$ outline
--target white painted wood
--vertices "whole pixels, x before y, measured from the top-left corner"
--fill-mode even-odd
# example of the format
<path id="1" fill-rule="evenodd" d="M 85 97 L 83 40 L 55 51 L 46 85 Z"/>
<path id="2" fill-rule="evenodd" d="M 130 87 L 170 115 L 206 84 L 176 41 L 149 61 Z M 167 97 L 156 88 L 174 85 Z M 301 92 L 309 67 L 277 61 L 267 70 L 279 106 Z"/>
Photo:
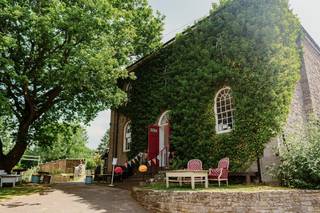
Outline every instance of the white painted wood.
<path id="1" fill-rule="evenodd" d="M 172 182 L 178 182 L 180 186 L 183 183 L 181 182 L 187 183 L 191 182 L 191 188 L 194 189 L 195 187 L 195 183 L 197 182 L 201 182 L 205 184 L 205 188 L 208 188 L 208 171 L 206 170 L 172 170 L 166 172 L 166 185 L 168 189 L 169 187 L 169 183 Z M 183 178 L 190 178 L 191 180 L 192 181 L 188 181 Z M 171 178 L 176 178 L 174 179 L 169 179 Z"/>

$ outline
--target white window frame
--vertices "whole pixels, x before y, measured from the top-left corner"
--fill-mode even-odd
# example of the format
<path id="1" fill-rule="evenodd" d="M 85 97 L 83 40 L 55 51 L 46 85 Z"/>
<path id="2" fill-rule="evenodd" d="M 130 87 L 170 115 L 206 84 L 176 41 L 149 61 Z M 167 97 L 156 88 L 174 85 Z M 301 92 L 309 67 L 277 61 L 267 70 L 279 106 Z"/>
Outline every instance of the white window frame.
<path id="1" fill-rule="evenodd" d="M 218 134 L 228 133 L 231 132 L 234 128 L 234 106 L 233 99 L 231 95 L 231 91 L 232 91 L 230 87 L 223 87 L 216 93 L 214 106 L 214 110 L 216 123 L 216 127 L 215 127 L 217 135 Z M 226 110 L 222 112 L 221 111 L 218 113 L 217 108 L 217 101 L 218 97 L 223 90 L 229 90 L 229 94 L 231 101 L 231 105 L 230 110 Z M 231 112 L 232 114 L 232 118 L 231 116 L 232 122 L 232 128 L 230 129 L 223 130 L 219 130 L 219 123 L 218 114 L 222 114 L 223 113 L 228 113 L 226 112 Z"/>
<path id="2" fill-rule="evenodd" d="M 131 130 L 130 133 L 127 133 L 128 126 L 130 125 L 130 130 L 131 128 L 131 121 L 130 121 L 126 122 L 126 123 L 124 127 L 123 143 L 123 152 L 129 152 L 131 148 L 132 139 Z M 130 141 L 128 144 L 127 140 L 128 136 L 127 138 L 127 134 L 130 134 Z M 129 143 L 129 149 L 127 148 L 128 146 L 127 146 Z"/>
<path id="3" fill-rule="evenodd" d="M 161 124 L 161 122 L 165 116 L 169 117 L 170 110 L 166 110 L 166 111 L 162 113 L 158 121 L 158 126 L 168 125 L 169 124 L 169 120 L 167 123 L 163 124 Z"/>

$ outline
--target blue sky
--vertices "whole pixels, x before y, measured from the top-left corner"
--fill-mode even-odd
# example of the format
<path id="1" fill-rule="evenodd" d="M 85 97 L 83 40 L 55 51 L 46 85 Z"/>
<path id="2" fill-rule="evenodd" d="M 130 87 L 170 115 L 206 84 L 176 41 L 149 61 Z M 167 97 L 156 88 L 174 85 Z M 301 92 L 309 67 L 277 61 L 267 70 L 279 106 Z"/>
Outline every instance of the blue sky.
<path id="1" fill-rule="evenodd" d="M 197 20 L 208 15 L 212 3 L 218 1 L 214 0 L 148 0 L 153 9 L 160 11 L 164 15 L 166 16 L 165 23 L 165 28 L 163 34 L 163 41 L 166 41 L 173 37 L 188 26 L 193 24 Z M 320 27 L 319 23 L 320 19 L 320 0 L 290 0 L 291 7 L 298 16 L 302 24 L 319 45 L 320 43 Z M 110 110 L 99 113 L 94 121 L 92 121 L 87 129 L 89 140 L 89 147 L 93 148 L 97 147 L 107 128 L 109 128 L 110 120 Z"/>

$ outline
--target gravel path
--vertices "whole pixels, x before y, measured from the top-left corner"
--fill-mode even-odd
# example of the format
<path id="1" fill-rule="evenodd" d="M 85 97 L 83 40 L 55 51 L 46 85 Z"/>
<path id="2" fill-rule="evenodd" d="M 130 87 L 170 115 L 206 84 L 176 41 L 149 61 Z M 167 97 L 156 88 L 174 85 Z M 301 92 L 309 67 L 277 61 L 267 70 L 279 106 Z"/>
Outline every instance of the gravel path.
<path id="1" fill-rule="evenodd" d="M 116 213 L 120 212 L 131 213 L 144 213 L 148 212 L 142 208 L 130 195 L 129 191 L 123 189 L 113 188 L 105 186 L 95 185 L 91 185 L 87 186 L 82 183 L 69 183 L 67 184 L 61 184 L 53 186 L 52 189 L 40 194 L 33 194 L 31 195 L 18 197 L 0 202 L 0 212 L 7 213 L 82 213 L 89 213 L 94 212 L 103 213 L 107 212 Z"/>

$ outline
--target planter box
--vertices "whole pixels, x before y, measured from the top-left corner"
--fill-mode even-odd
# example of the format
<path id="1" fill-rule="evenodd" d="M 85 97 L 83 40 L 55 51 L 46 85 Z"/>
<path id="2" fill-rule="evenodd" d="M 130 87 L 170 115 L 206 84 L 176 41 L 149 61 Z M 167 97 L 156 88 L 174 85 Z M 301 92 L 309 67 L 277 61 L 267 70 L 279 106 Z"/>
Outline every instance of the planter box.
<path id="1" fill-rule="evenodd" d="M 85 179 L 85 184 L 92 184 L 93 182 L 93 176 L 91 175 L 87 175 Z"/>
<path id="2" fill-rule="evenodd" d="M 40 179 L 41 175 L 37 175 L 35 174 L 31 176 L 31 183 L 34 183 L 39 184 L 40 183 Z"/>

